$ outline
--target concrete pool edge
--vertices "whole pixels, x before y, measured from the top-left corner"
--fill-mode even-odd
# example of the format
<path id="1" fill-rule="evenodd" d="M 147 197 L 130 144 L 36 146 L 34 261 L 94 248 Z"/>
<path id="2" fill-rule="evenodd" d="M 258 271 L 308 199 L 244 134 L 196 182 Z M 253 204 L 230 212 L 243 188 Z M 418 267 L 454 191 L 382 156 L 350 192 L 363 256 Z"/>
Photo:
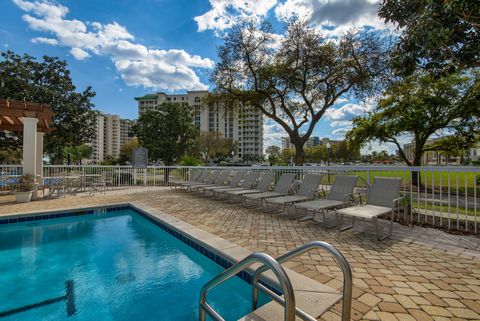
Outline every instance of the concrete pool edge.
<path id="1" fill-rule="evenodd" d="M 20 213 L 4 214 L 0 218 L 8 221 L 8 223 L 24 222 L 26 218 L 50 219 L 58 217 L 65 217 L 59 215 L 67 213 L 69 217 L 88 214 L 98 213 L 99 210 L 108 209 L 118 210 L 124 207 L 130 208 L 145 217 L 171 229 L 201 247 L 234 264 L 253 252 L 238 245 L 186 222 L 172 215 L 159 210 L 141 202 L 119 202 L 99 205 L 78 206 L 44 211 L 32 211 Z M 341 299 L 340 293 L 336 290 L 284 267 L 294 287 L 297 307 L 316 318 L 328 310 Z M 283 307 L 272 301 L 246 316 L 240 320 L 283 320 Z M 271 273 L 267 272 L 262 275 L 262 280 L 274 287 L 279 288 L 278 283 Z M 249 267 L 246 272 L 251 273 L 261 265 L 256 264 Z M 215 261 L 206 254 L 202 254 Z"/>

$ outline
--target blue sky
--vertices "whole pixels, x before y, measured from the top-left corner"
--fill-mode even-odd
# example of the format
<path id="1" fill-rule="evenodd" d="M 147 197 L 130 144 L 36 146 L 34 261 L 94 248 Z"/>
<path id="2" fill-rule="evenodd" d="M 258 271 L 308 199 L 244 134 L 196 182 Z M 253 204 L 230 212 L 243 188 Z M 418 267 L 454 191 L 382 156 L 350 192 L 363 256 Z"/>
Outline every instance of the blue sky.
<path id="1" fill-rule="evenodd" d="M 240 17 L 255 19 L 269 18 L 276 25 L 294 16 L 304 16 L 325 31 L 334 35 L 350 28 L 367 26 L 379 29 L 386 28 L 376 15 L 377 0 L 81 0 L 1 0 L 0 5 L 2 16 L 0 23 L 0 50 L 10 49 L 18 53 L 28 53 L 33 56 L 52 55 L 67 60 L 73 79 L 79 90 L 91 85 L 97 94 L 94 100 L 97 109 L 107 113 L 118 114 L 126 118 L 136 118 L 137 110 L 133 97 L 156 91 L 181 92 L 185 90 L 213 88 L 207 77 L 217 60 L 216 48 L 221 42 L 220 36 Z M 348 128 L 352 117 L 363 113 L 372 106 L 354 102 L 344 101 L 339 104 L 317 125 L 314 135 L 325 137 L 340 138 Z M 284 134 L 279 126 L 265 122 L 266 144 L 278 144 Z"/>

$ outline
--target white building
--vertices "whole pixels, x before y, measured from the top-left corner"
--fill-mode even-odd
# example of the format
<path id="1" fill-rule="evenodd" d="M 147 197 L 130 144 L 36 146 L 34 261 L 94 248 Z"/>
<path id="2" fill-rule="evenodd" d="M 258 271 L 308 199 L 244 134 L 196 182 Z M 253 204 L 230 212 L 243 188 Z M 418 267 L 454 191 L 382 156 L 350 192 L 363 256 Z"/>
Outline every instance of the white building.
<path id="1" fill-rule="evenodd" d="M 231 138 L 239 144 L 235 153 L 234 161 L 238 162 L 256 157 L 261 157 L 263 153 L 263 116 L 261 112 L 251 107 L 245 106 L 238 111 L 226 110 L 221 102 L 209 104 L 202 103 L 202 98 L 208 95 L 208 91 L 189 91 L 185 94 L 174 94 L 170 95 L 160 92 L 135 98 L 138 103 L 138 110 L 139 116 L 144 112 L 151 110 L 159 110 L 162 104 L 169 102 L 186 104 L 193 109 L 193 121 L 196 127 L 202 132 L 219 132 L 223 134 L 225 138 Z"/>
<path id="2" fill-rule="evenodd" d="M 108 154 L 114 158 L 118 158 L 120 154 L 120 150 L 122 146 L 133 138 L 132 131 L 132 121 L 126 119 L 122 119 L 117 115 L 103 114 L 98 111 L 96 118 L 96 125 L 95 123 L 96 132 L 95 136 L 90 143 L 92 150 L 92 155 L 89 161 L 91 163 L 95 163 L 102 162 Z"/>
<path id="3" fill-rule="evenodd" d="M 307 141 L 304 146 L 306 148 L 310 148 L 321 145 L 325 145 L 328 143 L 333 144 L 341 142 L 336 140 L 331 140 L 328 138 L 324 138 L 320 139 L 319 137 L 315 136 L 311 136 Z M 290 143 L 290 139 L 287 135 L 287 137 L 282 137 L 282 149 L 294 149 L 295 147 L 294 145 Z"/>
<path id="4" fill-rule="evenodd" d="M 104 126 L 105 116 L 99 112 L 96 113 L 95 131 L 95 135 L 89 144 L 92 148 L 92 153 L 91 157 L 90 162 L 102 162 L 104 159 L 104 141 L 105 143 L 104 137 L 105 135 L 104 130 Z"/>
<path id="5" fill-rule="evenodd" d="M 458 156 L 447 157 L 445 154 L 438 151 L 427 151 L 423 153 L 421 160 L 421 165 L 461 165 L 462 161 L 467 159 L 467 157 L 472 161 L 476 161 L 480 160 L 480 141 L 476 146 L 469 149 L 467 154 L 465 153 L 464 157 Z M 412 142 L 403 145 L 403 150 L 407 159 L 410 161 L 413 161 L 415 154 L 415 144 L 412 140 Z M 446 137 L 439 137 L 427 140 L 426 145 L 432 144 L 441 139 Z"/>

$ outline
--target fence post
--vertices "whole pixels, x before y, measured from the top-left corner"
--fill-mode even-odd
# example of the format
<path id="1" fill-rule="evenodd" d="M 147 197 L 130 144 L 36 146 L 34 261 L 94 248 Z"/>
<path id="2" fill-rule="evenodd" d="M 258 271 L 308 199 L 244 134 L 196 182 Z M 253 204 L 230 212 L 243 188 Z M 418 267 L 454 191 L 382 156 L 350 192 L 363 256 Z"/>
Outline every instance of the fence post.
<path id="1" fill-rule="evenodd" d="M 147 185 L 147 173 L 148 167 L 144 169 L 144 187 L 148 186 Z"/>

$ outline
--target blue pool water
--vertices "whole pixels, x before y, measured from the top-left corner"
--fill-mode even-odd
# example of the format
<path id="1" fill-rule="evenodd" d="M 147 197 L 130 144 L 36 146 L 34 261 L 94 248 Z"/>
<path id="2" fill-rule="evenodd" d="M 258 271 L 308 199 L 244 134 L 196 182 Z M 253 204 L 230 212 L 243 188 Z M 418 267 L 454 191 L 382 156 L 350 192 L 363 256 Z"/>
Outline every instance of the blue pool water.
<path id="1" fill-rule="evenodd" d="M 201 286 L 223 270 L 219 265 L 153 224 L 132 210 L 125 210 L 113 213 L 86 215 L 4 225 L 0 226 L 0 321 L 21 320 L 100 320 L 104 321 L 113 320 L 198 320 L 198 299 Z M 240 278 L 234 277 L 209 293 L 209 302 L 228 320 L 236 320 L 250 311 L 251 299 L 251 286 Z"/>

